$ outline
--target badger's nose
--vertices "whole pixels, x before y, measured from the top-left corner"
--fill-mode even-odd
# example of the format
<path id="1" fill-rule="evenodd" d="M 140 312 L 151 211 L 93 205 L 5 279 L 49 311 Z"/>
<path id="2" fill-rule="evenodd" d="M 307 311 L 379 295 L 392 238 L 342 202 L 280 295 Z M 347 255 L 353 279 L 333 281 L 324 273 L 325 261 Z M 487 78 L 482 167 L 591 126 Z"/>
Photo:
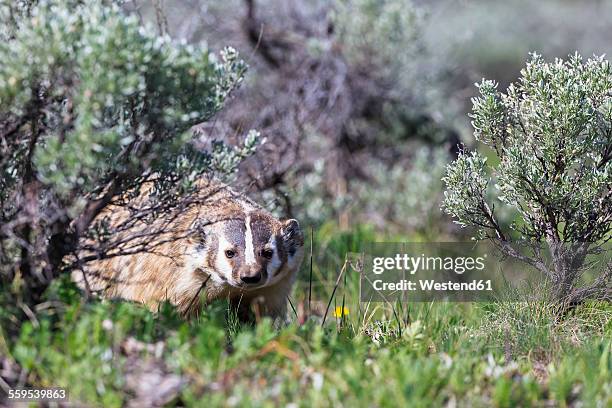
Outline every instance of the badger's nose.
<path id="1" fill-rule="evenodd" d="M 253 275 L 241 275 L 240 277 L 241 281 L 247 284 L 255 284 L 259 282 L 260 282 L 262 276 L 261 273 L 257 273 Z"/>

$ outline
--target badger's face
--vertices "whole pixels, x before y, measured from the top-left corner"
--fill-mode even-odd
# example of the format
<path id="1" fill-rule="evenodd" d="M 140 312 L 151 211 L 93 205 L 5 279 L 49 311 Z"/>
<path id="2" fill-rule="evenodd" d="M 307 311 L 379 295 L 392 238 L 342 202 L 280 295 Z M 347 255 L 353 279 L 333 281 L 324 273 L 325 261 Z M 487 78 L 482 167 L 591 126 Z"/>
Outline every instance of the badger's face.
<path id="1" fill-rule="evenodd" d="M 206 252 L 208 256 L 208 264 L 212 280 L 225 283 L 237 288 L 248 290 L 272 285 L 300 266 L 303 255 L 303 234 L 297 221 L 293 219 L 281 222 L 263 212 L 251 211 L 243 218 L 230 219 L 215 223 L 213 229 L 206 239 Z"/>

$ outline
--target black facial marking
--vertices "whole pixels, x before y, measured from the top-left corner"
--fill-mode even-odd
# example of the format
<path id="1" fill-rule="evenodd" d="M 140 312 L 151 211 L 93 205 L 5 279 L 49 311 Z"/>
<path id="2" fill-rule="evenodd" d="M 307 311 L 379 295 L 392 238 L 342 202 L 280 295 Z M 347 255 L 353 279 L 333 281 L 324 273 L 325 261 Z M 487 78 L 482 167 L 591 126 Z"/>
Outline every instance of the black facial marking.
<path id="1" fill-rule="evenodd" d="M 273 232 L 272 227 L 272 221 L 268 215 L 261 213 L 256 212 L 251 214 L 250 219 L 250 227 L 252 232 L 253 240 L 253 244 L 256 251 L 261 251 L 264 247 L 269 241 L 271 237 Z"/>
<path id="2" fill-rule="evenodd" d="M 246 229 L 243 220 L 237 219 L 233 219 L 225 222 L 224 227 L 224 235 L 227 240 L 233 245 L 237 248 L 245 248 L 245 235 Z"/>
<path id="3" fill-rule="evenodd" d="M 279 274 L 283 269 L 284 268 L 288 258 L 287 257 L 287 253 L 284 247 L 282 239 L 280 235 L 275 236 L 276 246 L 278 253 L 279 259 L 281 260 L 281 264 L 275 272 L 275 276 Z"/>
<path id="4" fill-rule="evenodd" d="M 249 213 L 250 227 L 257 266 L 260 270 L 261 275 L 265 280 L 267 277 L 267 266 L 273 256 L 273 251 L 266 246 L 272 237 L 274 221 L 269 215 L 261 212 L 254 212 L 250 214 Z"/>

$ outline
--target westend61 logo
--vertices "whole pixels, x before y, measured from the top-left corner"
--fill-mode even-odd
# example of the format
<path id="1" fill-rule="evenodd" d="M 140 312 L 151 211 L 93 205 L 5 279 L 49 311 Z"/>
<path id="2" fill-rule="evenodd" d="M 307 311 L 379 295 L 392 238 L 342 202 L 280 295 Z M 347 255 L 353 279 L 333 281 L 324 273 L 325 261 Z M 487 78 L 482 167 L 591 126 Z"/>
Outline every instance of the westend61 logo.
<path id="1" fill-rule="evenodd" d="M 513 283 L 521 281 L 525 266 L 517 267 L 513 262 L 496 255 L 494 248 L 487 244 L 468 243 L 374 243 L 369 245 L 363 253 L 362 289 L 361 294 L 362 301 L 392 301 L 396 300 L 417 301 L 443 300 L 448 301 L 473 301 L 493 299 L 501 288 Z"/>

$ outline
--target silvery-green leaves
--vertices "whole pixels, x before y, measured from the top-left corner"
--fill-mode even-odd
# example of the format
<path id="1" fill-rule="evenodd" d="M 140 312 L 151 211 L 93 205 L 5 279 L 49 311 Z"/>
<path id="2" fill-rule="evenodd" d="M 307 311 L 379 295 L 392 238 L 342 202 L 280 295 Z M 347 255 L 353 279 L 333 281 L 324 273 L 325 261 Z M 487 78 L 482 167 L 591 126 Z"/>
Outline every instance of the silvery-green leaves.
<path id="1" fill-rule="evenodd" d="M 489 179 L 486 173 L 487 159 L 476 152 L 467 152 L 461 151 L 457 160 L 447 166 L 447 173 L 441 180 L 448 186 L 453 186 L 453 188 L 448 188 L 444 193 L 443 205 L 447 213 L 453 216 L 462 227 L 475 226 L 480 234 L 485 229 L 493 227 L 486 209 L 487 190 L 489 186 Z"/>
<path id="2" fill-rule="evenodd" d="M 128 171 L 172 151 L 168 146 L 176 146 L 174 153 L 180 152 L 184 135 L 193 125 L 207 120 L 218 110 L 229 93 L 241 80 L 245 67 L 234 49 L 227 48 L 218 59 L 204 47 L 175 43 L 168 37 L 161 37 L 141 26 L 136 16 L 125 16 L 118 7 L 106 5 L 101 1 L 57 1 L 42 2 L 32 9 L 29 16 L 22 21 L 12 40 L 0 43 L 0 104 L 13 118 L 27 115 L 34 109 L 40 109 L 45 127 L 41 133 L 33 159 L 39 180 L 56 187 L 59 193 L 66 193 L 76 186 L 88 187 L 99 176 L 115 170 Z"/>
<path id="3" fill-rule="evenodd" d="M 553 234 L 563 241 L 597 241 L 609 235 L 612 218 L 612 199 L 610 191 L 612 183 L 612 67 L 602 56 L 585 60 L 578 55 L 548 63 L 535 53 L 521 72 L 521 77 L 504 92 L 499 92 L 496 82 L 484 80 L 478 85 L 480 96 L 473 99 L 472 122 L 476 139 L 491 147 L 499 158 L 499 164 L 485 169 L 485 164 L 475 153 L 462 155 L 449 168 L 445 181 L 448 189 L 444 208 L 461 223 L 467 225 L 478 225 L 483 212 L 476 209 L 487 173 L 496 179 L 496 195 L 501 202 L 516 209 L 522 218 L 518 230 L 524 238 L 537 239 Z"/>

